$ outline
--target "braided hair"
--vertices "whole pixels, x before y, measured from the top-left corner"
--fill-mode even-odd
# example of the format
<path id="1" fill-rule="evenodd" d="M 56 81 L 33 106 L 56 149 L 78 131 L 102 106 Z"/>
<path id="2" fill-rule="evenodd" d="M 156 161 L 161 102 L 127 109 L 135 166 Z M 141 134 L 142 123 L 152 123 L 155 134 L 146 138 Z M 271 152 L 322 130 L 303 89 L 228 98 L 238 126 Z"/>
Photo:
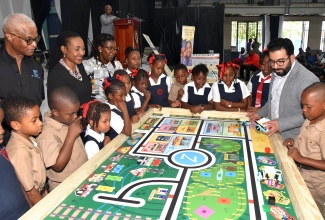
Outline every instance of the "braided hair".
<path id="1" fill-rule="evenodd" d="M 99 46 L 105 47 L 105 43 L 109 41 L 116 41 L 114 37 L 115 36 L 109 35 L 111 34 L 102 33 L 93 40 L 92 45 L 90 56 L 95 58 L 96 62 L 98 61 L 102 63 L 103 64 L 102 60 L 100 58 L 100 53 L 98 49 Z M 113 65 L 114 69 L 115 67 L 115 63 L 113 62 L 110 63 Z"/>
<path id="2" fill-rule="evenodd" d="M 117 79 L 113 78 L 105 78 L 103 84 L 103 89 L 106 95 L 107 98 L 109 94 L 113 94 L 119 90 L 123 88 L 125 88 L 125 87 L 124 83 Z"/>
<path id="3" fill-rule="evenodd" d="M 164 54 L 158 54 L 150 53 L 147 60 L 149 64 L 153 64 L 158 61 L 164 61 L 165 63 L 166 64 L 167 64 L 167 60 Z"/>
<path id="4" fill-rule="evenodd" d="M 126 58 L 133 52 L 135 51 L 139 53 L 141 52 L 137 49 L 130 46 L 126 48 L 124 52 L 125 54 L 125 58 Z"/>
<path id="5" fill-rule="evenodd" d="M 232 68 L 235 74 L 234 81 L 234 83 L 237 83 L 237 77 L 236 77 L 238 73 L 237 69 L 240 69 L 240 66 L 231 62 L 224 62 L 218 65 L 217 66 L 219 74 L 219 82 L 221 82 L 223 76 L 226 72 L 228 67 Z M 236 91 L 236 86 L 234 87 L 235 89 Z"/>
<path id="6" fill-rule="evenodd" d="M 96 128 L 98 127 L 98 124 L 102 113 L 110 112 L 111 111 L 110 106 L 99 101 L 94 101 L 96 102 L 87 103 L 83 105 L 83 112 L 86 111 L 86 116 L 85 118 L 88 124 L 92 119 L 93 123 L 93 127 Z M 87 106 L 88 104 L 88 108 Z"/>

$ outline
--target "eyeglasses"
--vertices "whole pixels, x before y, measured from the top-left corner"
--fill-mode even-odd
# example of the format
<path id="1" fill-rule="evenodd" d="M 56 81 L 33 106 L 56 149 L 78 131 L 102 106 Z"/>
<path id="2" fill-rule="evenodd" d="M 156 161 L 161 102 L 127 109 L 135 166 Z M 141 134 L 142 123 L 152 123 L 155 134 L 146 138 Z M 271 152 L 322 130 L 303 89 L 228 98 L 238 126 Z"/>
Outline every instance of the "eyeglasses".
<path id="1" fill-rule="evenodd" d="M 42 36 L 38 36 L 33 39 L 34 38 L 24 38 L 16 35 L 12 33 L 8 33 L 10 34 L 25 41 L 27 44 L 28 45 L 30 45 L 34 42 L 36 42 L 36 44 L 40 41 L 41 37 Z"/>
<path id="2" fill-rule="evenodd" d="M 279 66 L 283 66 L 286 61 L 289 60 L 289 57 L 285 59 L 281 59 L 276 61 L 272 60 L 268 60 L 268 64 L 272 67 L 276 64 Z"/>
<path id="3" fill-rule="evenodd" d="M 114 47 L 103 46 L 101 47 L 106 48 L 111 52 L 113 51 L 118 52 L 119 51 L 119 47 Z"/>

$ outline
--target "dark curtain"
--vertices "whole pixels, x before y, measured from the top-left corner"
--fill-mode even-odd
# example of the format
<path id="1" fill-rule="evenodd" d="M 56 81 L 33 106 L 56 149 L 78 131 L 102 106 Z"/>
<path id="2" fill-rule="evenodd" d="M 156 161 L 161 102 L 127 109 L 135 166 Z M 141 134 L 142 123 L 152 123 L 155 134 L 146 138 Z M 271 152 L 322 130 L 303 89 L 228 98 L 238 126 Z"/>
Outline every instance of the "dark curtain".
<path id="1" fill-rule="evenodd" d="M 31 0 L 31 6 L 33 13 L 34 20 L 36 24 L 39 36 L 42 36 L 42 26 L 46 18 L 50 11 L 50 1 L 48 0 Z M 41 40 L 38 44 L 38 48 L 43 51 L 46 50 L 45 44 L 43 39 L 41 39 Z"/>
<path id="2" fill-rule="evenodd" d="M 181 36 L 182 25 L 195 26 L 195 37 L 193 53 L 206 53 L 210 50 L 214 50 L 216 53 L 220 53 L 221 61 L 223 58 L 223 41 L 224 5 L 220 4 L 213 7 L 204 7 L 182 8 L 169 8 L 155 9 L 154 18 L 152 24 L 151 24 L 154 29 L 152 40 L 155 45 L 160 45 L 160 52 L 166 55 L 169 65 L 174 65 L 180 63 Z"/>
<path id="3" fill-rule="evenodd" d="M 73 31 L 79 34 L 83 40 L 85 44 L 86 48 L 86 54 L 88 54 L 87 42 L 90 12 L 90 2 L 93 0 L 62 0 L 60 1 L 61 7 L 62 29 L 62 31 Z"/>
<path id="4" fill-rule="evenodd" d="M 270 40 L 277 38 L 278 38 L 279 30 L 279 24 L 280 16 L 278 15 L 271 15 L 270 18 Z"/>

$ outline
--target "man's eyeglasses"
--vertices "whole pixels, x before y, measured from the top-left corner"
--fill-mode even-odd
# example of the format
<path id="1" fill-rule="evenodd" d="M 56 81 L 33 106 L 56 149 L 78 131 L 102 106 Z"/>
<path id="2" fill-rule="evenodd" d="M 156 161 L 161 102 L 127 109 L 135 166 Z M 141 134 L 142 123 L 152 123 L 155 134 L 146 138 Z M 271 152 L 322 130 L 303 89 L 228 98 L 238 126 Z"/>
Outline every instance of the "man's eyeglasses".
<path id="1" fill-rule="evenodd" d="M 277 64 L 277 66 L 283 66 L 286 61 L 289 60 L 289 57 L 285 59 L 281 59 L 276 61 L 272 60 L 268 60 L 268 64 L 272 67 L 276 65 L 274 64 Z"/>
<path id="2" fill-rule="evenodd" d="M 41 37 L 42 36 L 38 36 L 33 39 L 34 38 L 24 38 L 16 35 L 12 33 L 8 33 L 10 34 L 25 41 L 27 44 L 28 45 L 30 45 L 34 42 L 36 42 L 36 44 L 40 41 Z"/>
<path id="3" fill-rule="evenodd" d="M 111 52 L 113 51 L 118 52 L 119 51 L 119 47 L 112 47 L 103 46 L 101 47 L 106 48 Z"/>

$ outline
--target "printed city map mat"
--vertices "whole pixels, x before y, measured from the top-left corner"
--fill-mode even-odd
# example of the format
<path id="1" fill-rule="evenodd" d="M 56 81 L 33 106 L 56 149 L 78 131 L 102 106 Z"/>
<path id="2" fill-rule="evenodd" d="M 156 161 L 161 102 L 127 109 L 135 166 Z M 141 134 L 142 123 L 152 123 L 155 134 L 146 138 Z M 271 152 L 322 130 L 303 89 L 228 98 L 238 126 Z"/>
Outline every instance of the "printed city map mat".
<path id="1" fill-rule="evenodd" d="M 146 220 L 153 219 L 214 219 L 282 219 L 281 216 L 289 216 L 295 219 L 295 213 L 285 188 L 281 188 L 282 182 L 272 182 L 270 178 L 276 179 L 274 175 L 265 179 L 257 181 L 261 163 L 265 163 L 271 166 L 276 165 L 276 158 L 259 154 L 255 156 L 249 136 L 249 129 L 235 120 L 224 123 L 220 120 L 202 120 L 195 118 L 184 118 L 156 116 L 150 118 L 103 163 L 58 206 L 52 211 L 46 219 L 140 219 Z M 232 126 L 230 132 L 223 132 L 219 135 L 215 135 L 206 129 L 209 123 L 213 126 L 220 125 L 222 130 Z M 273 196 L 275 202 L 272 206 L 268 204 L 269 196 Z M 273 170 L 267 167 L 266 171 Z"/>

